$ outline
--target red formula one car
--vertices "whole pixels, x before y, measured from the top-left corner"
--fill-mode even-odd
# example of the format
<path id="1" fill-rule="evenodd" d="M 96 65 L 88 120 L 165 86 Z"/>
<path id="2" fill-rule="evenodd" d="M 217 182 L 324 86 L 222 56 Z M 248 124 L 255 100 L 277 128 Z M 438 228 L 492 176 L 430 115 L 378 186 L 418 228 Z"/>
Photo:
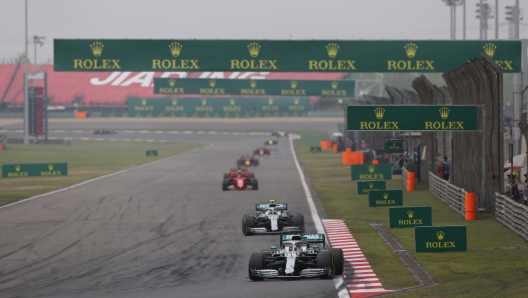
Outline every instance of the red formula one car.
<path id="1" fill-rule="evenodd" d="M 270 150 L 264 147 L 260 147 L 260 148 L 255 149 L 253 154 L 256 155 L 262 156 L 267 155 L 269 156 L 270 154 Z"/>
<path id="2" fill-rule="evenodd" d="M 223 183 L 222 184 L 222 189 L 225 191 L 231 188 L 235 190 L 245 190 L 249 189 L 254 190 L 258 190 L 258 180 L 254 176 L 254 174 L 247 171 L 247 169 L 241 168 L 231 168 L 229 173 L 224 173 Z"/>
<path id="3" fill-rule="evenodd" d="M 241 156 L 241 158 L 237 160 L 237 167 L 246 166 L 259 166 L 259 161 L 258 159 L 253 157 L 248 154 L 244 155 L 246 156 Z"/>

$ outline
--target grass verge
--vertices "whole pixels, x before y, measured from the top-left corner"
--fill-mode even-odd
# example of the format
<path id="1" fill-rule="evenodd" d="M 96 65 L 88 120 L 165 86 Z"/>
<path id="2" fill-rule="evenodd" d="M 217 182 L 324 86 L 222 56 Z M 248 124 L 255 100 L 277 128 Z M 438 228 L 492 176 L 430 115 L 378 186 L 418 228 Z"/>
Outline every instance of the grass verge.
<path id="1" fill-rule="evenodd" d="M 477 221 L 467 221 L 428 191 L 421 185 L 417 185 L 417 190 L 413 192 L 404 191 L 404 206 L 431 206 L 433 213 L 433 225 L 467 225 L 468 241 L 468 251 L 452 253 L 415 253 L 414 229 L 391 229 L 390 231 L 422 265 L 427 270 L 431 273 L 439 285 L 398 295 L 409 297 L 527 297 L 528 285 L 525 281 L 528 277 L 528 243 L 498 222 L 490 214 L 479 214 Z M 373 228 L 369 226 L 368 221 L 376 221 L 389 228 L 388 208 L 368 208 L 368 196 L 357 195 L 356 183 L 350 180 L 336 179 L 323 179 L 325 175 L 339 177 L 344 167 L 350 176 L 350 167 L 341 165 L 341 155 L 326 150 L 322 153 L 309 153 L 309 146 L 319 145 L 319 139 L 326 138 L 326 134 L 310 133 L 302 133 L 303 142 L 296 142 L 296 151 L 303 167 L 310 178 L 329 218 L 344 219 L 347 225 L 385 288 L 395 290 L 418 285 L 414 279 L 394 253 L 389 250 Z M 396 175 L 395 180 L 387 181 L 387 189 L 402 189 L 401 182 Z"/>
<path id="2" fill-rule="evenodd" d="M 181 153 L 205 146 L 201 144 L 178 142 L 156 143 L 109 141 L 72 141 L 70 145 L 34 145 L 8 144 L 7 150 L 0 152 L 0 164 L 66 162 L 68 163 L 68 176 L 56 177 L 0 178 L 0 207 L 29 197 L 58 189 L 110 173 Z M 158 157 L 146 157 L 146 150 L 158 150 Z"/>

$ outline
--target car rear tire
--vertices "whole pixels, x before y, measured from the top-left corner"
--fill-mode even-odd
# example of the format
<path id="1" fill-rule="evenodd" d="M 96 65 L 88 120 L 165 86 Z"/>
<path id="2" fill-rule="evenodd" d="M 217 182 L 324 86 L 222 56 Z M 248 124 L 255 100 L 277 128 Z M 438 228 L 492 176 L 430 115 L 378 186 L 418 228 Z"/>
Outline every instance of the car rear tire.
<path id="1" fill-rule="evenodd" d="M 249 278 L 253 281 L 261 281 L 265 279 L 263 278 L 250 275 L 250 269 L 255 269 L 260 270 L 265 268 L 264 259 L 265 261 L 265 255 L 262 253 L 252 253 L 249 260 L 248 271 Z"/>
<path id="2" fill-rule="evenodd" d="M 250 173 L 250 178 L 255 178 L 254 173 Z"/>
<path id="3" fill-rule="evenodd" d="M 250 179 L 251 183 L 251 187 L 252 185 L 253 190 L 258 190 L 258 180 L 256 178 L 252 178 Z"/>
<path id="4" fill-rule="evenodd" d="M 344 266 L 344 259 L 343 250 L 339 248 L 330 248 L 329 251 L 333 253 L 334 258 L 335 270 L 335 275 L 341 275 L 343 274 Z"/>
<path id="5" fill-rule="evenodd" d="M 222 190 L 224 190 L 224 191 L 228 190 L 229 184 L 229 179 L 224 178 L 223 181 L 222 186 Z"/>
<path id="6" fill-rule="evenodd" d="M 329 274 L 320 276 L 321 279 L 329 278 L 333 278 L 335 270 L 334 256 L 333 255 L 331 251 L 321 251 L 317 256 L 317 268 L 321 269 L 328 268 L 329 268 Z"/>
<path id="7" fill-rule="evenodd" d="M 304 218 L 303 214 L 299 213 L 294 213 L 292 217 L 293 226 L 297 227 L 301 227 L 303 232 L 305 231 L 304 224 Z"/>
<path id="8" fill-rule="evenodd" d="M 251 233 L 248 233 L 247 230 L 249 228 L 254 228 L 255 226 L 255 216 L 253 215 L 244 215 L 242 221 L 242 230 L 245 236 L 251 235 Z"/>
<path id="9" fill-rule="evenodd" d="M 223 178 L 224 179 L 228 179 L 229 177 L 228 173 L 224 173 Z"/>

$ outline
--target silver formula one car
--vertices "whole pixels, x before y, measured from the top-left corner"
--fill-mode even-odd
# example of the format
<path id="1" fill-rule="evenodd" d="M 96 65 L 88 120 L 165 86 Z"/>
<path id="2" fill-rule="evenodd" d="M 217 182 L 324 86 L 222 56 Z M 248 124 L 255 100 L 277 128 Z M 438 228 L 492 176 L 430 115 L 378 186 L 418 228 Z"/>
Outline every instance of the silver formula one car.
<path id="1" fill-rule="evenodd" d="M 270 200 L 268 204 L 256 204 L 256 211 L 255 215 L 244 215 L 242 221 L 242 231 L 245 235 L 264 234 L 302 233 L 304 230 L 304 216 L 299 213 L 290 213 L 285 203 L 280 204 L 275 202 L 275 200 Z"/>
<path id="2" fill-rule="evenodd" d="M 260 253 L 252 253 L 249 260 L 248 273 L 251 280 L 256 281 L 260 281 L 266 278 L 299 278 L 306 277 L 333 278 L 334 276 L 343 274 L 343 269 L 344 261 L 342 249 L 336 248 L 325 249 L 325 234 L 301 234 L 299 235 L 281 235 L 280 242 L 280 247 L 275 246 L 271 246 L 269 250 L 264 250 Z"/>

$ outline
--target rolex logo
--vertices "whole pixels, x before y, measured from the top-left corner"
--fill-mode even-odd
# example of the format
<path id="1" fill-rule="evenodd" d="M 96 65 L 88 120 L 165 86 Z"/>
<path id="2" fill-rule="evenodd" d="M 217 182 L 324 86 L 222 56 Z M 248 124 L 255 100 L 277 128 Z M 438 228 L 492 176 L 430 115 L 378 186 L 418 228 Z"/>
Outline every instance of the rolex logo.
<path id="1" fill-rule="evenodd" d="M 47 166 L 49 171 L 52 171 L 54 167 L 54 165 L 52 164 L 48 164 L 48 166 Z"/>
<path id="2" fill-rule="evenodd" d="M 369 188 L 373 189 L 372 188 L 374 187 L 374 183 L 369 183 Z"/>
<path id="3" fill-rule="evenodd" d="M 230 105 L 234 105 L 235 104 L 235 100 L 236 99 L 232 98 L 230 100 Z"/>
<path id="4" fill-rule="evenodd" d="M 142 99 L 141 101 L 142 105 L 146 105 L 147 101 L 147 99 Z"/>
<path id="5" fill-rule="evenodd" d="M 215 87 L 216 83 L 216 80 L 209 80 L 209 84 L 211 88 Z"/>
<path id="6" fill-rule="evenodd" d="M 438 240 L 443 240 L 445 235 L 445 232 L 441 231 L 439 231 L 436 233 Z"/>
<path id="7" fill-rule="evenodd" d="M 332 83 L 331 81 L 331 85 L 332 89 L 337 89 L 339 83 L 337 81 L 333 81 Z"/>
<path id="8" fill-rule="evenodd" d="M 205 105 L 207 104 L 207 100 L 208 99 L 204 98 L 202 100 L 202 105 L 206 106 Z"/>
<path id="9" fill-rule="evenodd" d="M 373 165 L 369 165 L 368 168 L 369 173 L 374 173 L 375 171 L 375 166 Z"/>
<path id="10" fill-rule="evenodd" d="M 327 52 L 330 58 L 335 58 L 337 55 L 339 49 L 339 45 L 338 45 L 335 43 L 330 43 L 326 46 Z"/>
<path id="11" fill-rule="evenodd" d="M 408 57 L 409 58 L 413 58 L 415 55 L 417 51 L 418 47 L 417 45 L 413 43 L 410 43 L 404 46 L 406 53 Z"/>
<path id="12" fill-rule="evenodd" d="M 15 165 L 15 169 L 18 173 L 20 171 L 21 167 L 20 165 Z"/>
<path id="13" fill-rule="evenodd" d="M 382 119 L 384 115 L 385 111 L 386 110 L 380 107 L 378 107 L 374 109 L 375 115 L 377 119 Z"/>
<path id="14" fill-rule="evenodd" d="M 172 103 L 173 105 L 177 105 L 178 101 L 177 99 L 172 99 Z"/>
<path id="15" fill-rule="evenodd" d="M 291 81 L 290 84 L 292 89 L 298 88 L 297 87 L 298 82 L 296 81 Z"/>
<path id="16" fill-rule="evenodd" d="M 101 56 L 104 46 L 101 42 L 95 42 L 90 45 L 93 54 L 96 58 L 97 57 Z"/>
<path id="17" fill-rule="evenodd" d="M 252 42 L 247 46 L 251 57 L 257 57 L 259 53 L 261 47 L 258 43 L 254 42 Z"/>
<path id="18" fill-rule="evenodd" d="M 248 83 L 250 83 L 251 88 L 255 88 L 257 85 L 257 81 L 253 80 L 252 80 Z"/>
<path id="19" fill-rule="evenodd" d="M 273 105 L 273 98 L 269 98 L 268 103 L 269 105 Z"/>
<path id="20" fill-rule="evenodd" d="M 485 53 L 491 58 L 493 58 L 493 56 L 497 47 L 493 44 L 492 43 L 488 43 L 483 46 L 483 48 Z"/>
<path id="21" fill-rule="evenodd" d="M 169 79 L 169 85 L 170 87 L 174 87 L 176 82 L 176 80 L 174 79 Z"/>
<path id="22" fill-rule="evenodd" d="M 451 110 L 446 107 L 443 107 L 439 109 L 440 114 L 441 118 L 445 120 L 446 118 L 447 120 L 450 111 Z"/>
<path id="23" fill-rule="evenodd" d="M 299 104 L 299 99 L 297 98 L 294 99 L 294 104 L 297 105 Z"/>
<path id="24" fill-rule="evenodd" d="M 178 42 L 172 42 L 169 46 L 171 53 L 173 57 L 178 57 L 180 54 L 183 46 Z"/>
<path id="25" fill-rule="evenodd" d="M 384 199 L 388 199 L 389 198 L 389 194 L 388 193 L 384 193 L 383 196 Z"/>
<path id="26" fill-rule="evenodd" d="M 407 213 L 409 219 L 412 219 L 414 215 L 414 212 L 411 210 L 410 209 Z"/>
<path id="27" fill-rule="evenodd" d="M 393 143 L 393 147 L 396 147 L 396 143 Z"/>

